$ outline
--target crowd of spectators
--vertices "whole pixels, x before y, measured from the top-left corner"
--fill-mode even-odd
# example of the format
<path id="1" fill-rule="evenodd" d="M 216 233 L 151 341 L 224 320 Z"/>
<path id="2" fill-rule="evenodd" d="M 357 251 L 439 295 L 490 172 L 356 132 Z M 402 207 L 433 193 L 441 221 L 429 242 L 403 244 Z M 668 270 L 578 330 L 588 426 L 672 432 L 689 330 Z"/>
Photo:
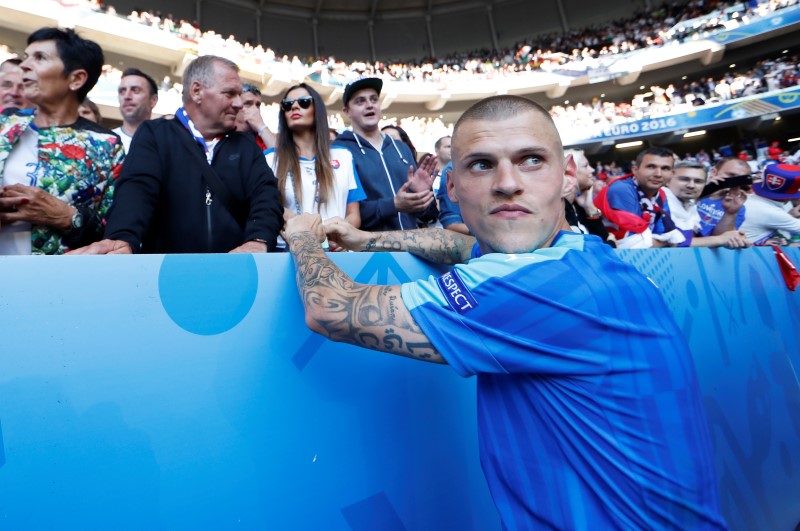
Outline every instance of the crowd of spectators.
<path id="1" fill-rule="evenodd" d="M 789 87 L 797 86 L 800 79 L 800 68 L 797 56 L 784 56 L 773 59 L 765 59 L 758 62 L 756 66 L 744 73 L 731 72 L 718 79 L 706 78 L 684 82 L 682 88 L 675 88 L 681 83 L 671 83 L 666 88 L 651 86 L 649 91 L 635 96 L 630 103 L 605 101 L 599 97 L 590 102 L 581 102 L 554 106 L 549 110 L 561 133 L 581 132 L 600 130 L 610 125 L 690 111 L 694 107 Z M 439 138 L 451 133 L 452 126 L 447 124 L 439 117 L 426 117 L 409 116 L 384 120 L 384 125 L 399 125 L 407 132 L 415 145 L 425 152 L 431 152 L 434 142 Z M 110 65 L 104 65 L 103 72 L 90 96 L 97 101 L 115 99 L 122 71 Z M 167 113 L 180 106 L 182 85 L 165 77 L 159 89 L 159 106 L 156 112 Z M 277 130 L 279 106 L 276 102 L 261 106 L 261 112 L 264 121 L 272 131 Z M 345 130 L 346 124 L 341 112 L 330 110 L 328 117 L 330 127 L 338 131 Z M 720 87 L 724 87 L 725 100 L 720 95 Z M 0 48 L 0 59 L 5 55 Z"/>
<path id="2" fill-rule="evenodd" d="M 757 138 L 752 141 L 747 141 L 737 146 L 726 145 L 713 147 L 707 150 L 702 148 L 694 152 L 684 152 L 682 156 L 676 153 L 676 160 L 698 162 L 707 172 L 722 160 L 736 158 L 747 163 L 752 173 L 757 174 L 763 172 L 766 165 L 777 162 L 795 165 L 800 164 L 800 148 L 796 145 L 787 149 L 780 148 L 780 142 L 776 141 L 769 142 L 761 138 Z M 623 159 L 606 159 L 593 157 L 595 186 L 598 190 L 608 181 L 631 172 L 630 162 Z"/>
<path id="3" fill-rule="evenodd" d="M 666 88 L 659 86 L 651 86 L 648 91 L 635 95 L 630 102 L 614 102 L 598 97 L 589 102 L 569 102 L 551 107 L 550 112 L 561 132 L 581 131 L 586 137 L 611 125 L 687 112 L 696 107 L 796 86 L 800 81 L 800 63 L 797 56 L 783 56 L 761 60 L 752 68 L 744 72 L 730 72 L 717 79 L 711 77 L 668 84 Z"/>
<path id="4" fill-rule="evenodd" d="M 796 85 L 799 77 L 797 56 L 763 60 L 744 73 L 730 72 L 718 79 L 708 78 L 686 81 L 680 89 L 674 83 L 665 88 L 653 86 L 648 93 L 638 95 L 629 103 L 602 102 L 599 98 L 590 103 L 554 107 L 550 112 L 557 124 L 577 128 L 595 127 L 624 120 L 633 120 L 677 112 L 708 103 L 727 100 Z M 414 144 L 420 147 L 420 152 L 432 152 L 431 146 L 451 134 L 451 129 L 438 118 L 423 118 L 412 116 L 388 120 L 380 115 L 380 104 L 365 112 L 361 119 L 385 126 L 394 126 L 408 135 L 403 140 L 413 149 Z M 169 109 L 161 114 L 171 114 L 187 105 L 187 94 L 184 86 L 165 77 L 159 85 L 148 77 L 156 99 Z M 245 48 L 231 36 L 227 40 L 211 32 L 203 35 L 199 48 L 209 46 L 200 56 L 214 56 L 226 60 L 232 65 Z M 737 155 L 755 173 L 760 170 L 764 159 L 792 162 L 790 153 L 777 158 L 765 143 L 748 152 L 744 150 Z M 124 75 L 111 65 L 104 65 L 92 83 L 97 94 L 107 92 L 116 94 Z M 592 179 L 592 190 L 602 189 L 603 185 L 626 173 L 627 169 L 613 161 L 606 165 L 598 164 L 596 177 Z M 260 105 L 264 127 L 278 131 L 277 121 L 287 110 L 285 101 L 280 104 Z M 672 25 L 682 19 L 687 8 L 700 9 L 705 4 L 696 2 L 687 6 L 666 8 L 653 16 L 652 20 L 667 20 Z M 702 151 L 685 159 L 695 161 L 708 171 L 718 161 L 735 154 L 721 150 L 707 155 Z M 166 18 L 158 14 L 137 12 L 132 20 L 171 32 L 176 31 L 173 24 L 164 25 Z M 346 102 L 344 113 L 332 113 L 324 119 L 335 132 L 343 133 L 347 122 L 354 123 Z M 648 32 L 650 16 L 637 23 L 640 30 L 629 33 L 635 41 Z M 580 37 L 576 33 L 555 37 L 554 46 Z M 359 76 L 370 73 L 370 66 L 361 62 Z M 365 150 L 356 136 L 349 132 L 358 148 L 354 153 Z M 0 57 L 15 55 L 6 47 L 0 50 Z M 632 169 L 634 176 L 643 163 L 637 160 Z M 90 2 L 90 9 L 99 10 L 99 1 Z M 386 136 L 375 133 L 375 143 Z M 389 153 L 399 150 L 393 141 Z M 663 44 L 645 40 L 643 45 Z M 408 167 L 404 154 L 399 158 Z M 656 194 L 648 199 L 654 201 L 660 197 Z M 664 240 L 670 245 L 678 241 Z"/>
<path id="5" fill-rule="evenodd" d="M 734 0 L 693 0 L 686 3 L 665 3 L 651 10 L 632 13 L 631 17 L 563 32 L 533 36 L 500 50 L 482 49 L 448 54 L 444 56 L 372 62 L 362 59 L 347 62 L 332 57 L 304 58 L 280 54 L 258 43 L 240 41 L 233 35 L 225 37 L 211 30 L 201 31 L 196 21 L 176 20 L 173 15 L 154 10 L 136 10 L 126 17 L 133 23 L 146 25 L 179 37 L 196 45 L 201 55 L 216 55 L 230 59 L 240 64 L 251 63 L 267 72 L 279 65 L 290 70 L 297 79 L 314 73 L 322 83 L 343 86 L 360 77 L 378 77 L 385 81 L 424 82 L 444 85 L 448 82 L 469 81 L 494 78 L 535 71 L 577 74 L 604 67 L 630 53 L 649 48 L 684 42 L 689 39 L 709 36 L 715 32 L 736 27 L 773 12 L 797 4 L 797 0 L 772 0 L 744 3 Z M 112 6 L 103 4 L 101 0 L 59 0 L 62 5 L 72 5 L 121 17 Z"/>
<path id="6" fill-rule="evenodd" d="M 440 57 L 417 60 L 368 62 L 363 60 L 348 62 L 337 60 L 333 57 L 319 59 L 310 65 L 312 70 L 319 73 L 323 82 L 344 85 L 358 77 L 372 76 L 391 81 L 444 83 L 451 80 L 466 80 L 490 79 L 524 72 L 541 71 L 585 72 L 590 68 L 602 67 L 606 58 L 617 59 L 626 53 L 671 43 L 680 43 L 696 36 L 704 36 L 748 22 L 752 19 L 797 4 L 796 0 L 772 0 L 754 5 L 714 0 L 695 0 L 686 4 L 663 4 L 652 11 L 635 13 L 629 18 L 569 31 L 536 36 L 500 50 L 480 49 L 467 52 L 459 52 Z"/>

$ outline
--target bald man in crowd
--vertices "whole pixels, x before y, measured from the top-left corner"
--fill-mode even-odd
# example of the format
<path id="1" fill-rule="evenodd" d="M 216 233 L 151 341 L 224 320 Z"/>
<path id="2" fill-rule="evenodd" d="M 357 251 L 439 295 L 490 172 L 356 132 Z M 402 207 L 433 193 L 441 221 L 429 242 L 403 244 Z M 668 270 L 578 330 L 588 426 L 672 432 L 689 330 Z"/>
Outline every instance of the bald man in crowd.
<path id="1" fill-rule="evenodd" d="M 534 102 L 515 96 L 497 96 L 480 101 L 462 115 L 453 132 L 453 169 L 447 188 L 474 237 L 436 229 L 366 233 L 337 220 L 324 226 L 319 216 L 305 215 L 288 220 L 285 233 L 296 268 L 296 278 L 310 328 L 330 339 L 429 362 L 448 364 L 461 376 L 478 376 L 478 415 L 481 461 L 489 487 L 505 529 L 664 529 L 724 529 L 707 421 L 688 347 L 656 287 L 597 238 L 571 232 L 564 215 L 565 176 L 575 177 L 575 163 L 564 155 L 559 135 L 549 114 Z M 327 237 L 348 249 L 407 251 L 432 260 L 458 265 L 443 275 L 400 285 L 379 286 L 355 283 L 334 264 L 319 244 Z"/>

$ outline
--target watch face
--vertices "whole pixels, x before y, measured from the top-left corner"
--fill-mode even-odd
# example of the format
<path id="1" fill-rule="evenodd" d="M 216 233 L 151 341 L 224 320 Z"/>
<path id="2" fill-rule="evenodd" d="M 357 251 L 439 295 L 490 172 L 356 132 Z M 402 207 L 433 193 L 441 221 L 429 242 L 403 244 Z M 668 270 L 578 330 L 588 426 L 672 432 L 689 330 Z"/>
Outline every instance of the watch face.
<path id="1" fill-rule="evenodd" d="M 74 229 L 78 229 L 82 228 L 83 222 L 83 217 L 80 211 L 75 211 L 77 212 L 73 215 L 72 222 L 72 226 Z"/>

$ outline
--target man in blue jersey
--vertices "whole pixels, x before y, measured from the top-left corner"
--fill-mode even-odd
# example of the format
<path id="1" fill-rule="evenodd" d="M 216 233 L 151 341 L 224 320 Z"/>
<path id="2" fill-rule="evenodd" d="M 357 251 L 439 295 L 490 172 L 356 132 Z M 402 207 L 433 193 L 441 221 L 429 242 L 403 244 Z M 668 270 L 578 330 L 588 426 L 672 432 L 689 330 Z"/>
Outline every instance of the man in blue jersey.
<path id="1" fill-rule="evenodd" d="M 297 280 L 309 328 L 334 340 L 432 362 L 446 363 L 463 376 L 478 375 L 478 415 L 481 461 L 492 495 L 506 529 L 724 529 L 706 419 L 689 351 L 674 320 L 663 311 L 664 303 L 656 287 L 597 238 L 570 232 L 564 216 L 565 175 L 575 176 L 575 162 L 564 157 L 560 138 L 548 113 L 527 99 L 500 95 L 476 103 L 457 121 L 453 136 L 453 169 L 447 187 L 475 238 L 444 230 L 400 231 L 370 234 L 337 222 L 324 226 L 317 216 L 298 216 L 287 223 L 286 232 L 297 270 Z M 432 260 L 458 264 L 446 275 L 396 286 L 375 286 L 355 283 L 330 261 L 319 245 L 325 235 L 349 249 L 409 251 Z"/>

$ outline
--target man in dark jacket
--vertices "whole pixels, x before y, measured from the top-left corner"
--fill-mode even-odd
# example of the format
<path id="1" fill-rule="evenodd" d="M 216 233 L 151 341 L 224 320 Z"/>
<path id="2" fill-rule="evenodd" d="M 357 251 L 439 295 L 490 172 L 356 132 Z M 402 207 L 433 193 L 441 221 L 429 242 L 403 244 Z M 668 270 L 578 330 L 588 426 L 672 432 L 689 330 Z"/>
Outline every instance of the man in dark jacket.
<path id="1" fill-rule="evenodd" d="M 204 56 L 189 64 L 184 74 L 183 107 L 177 110 L 174 119 L 160 119 L 142 124 L 123 167 L 106 230 L 106 239 L 75 252 L 82 254 L 249 252 L 265 252 L 273 247 L 283 223 L 281 203 L 274 176 L 257 146 L 252 140 L 234 131 L 236 116 L 242 105 L 242 86 L 236 65 L 222 57 Z"/>
<path id="2" fill-rule="evenodd" d="M 344 106 L 343 112 L 351 122 L 353 131 L 345 131 L 337 137 L 335 144 L 347 149 L 352 153 L 356 169 L 368 199 L 360 202 L 361 228 L 370 231 L 379 231 L 417 228 L 419 222 L 434 222 L 438 216 L 432 190 L 433 175 L 436 165 L 436 157 L 427 157 L 418 168 L 409 148 L 403 143 L 383 134 L 378 127 L 381 116 L 380 92 L 382 88 L 382 81 L 377 78 L 363 78 L 352 83 L 346 87 L 343 98 Z"/>

